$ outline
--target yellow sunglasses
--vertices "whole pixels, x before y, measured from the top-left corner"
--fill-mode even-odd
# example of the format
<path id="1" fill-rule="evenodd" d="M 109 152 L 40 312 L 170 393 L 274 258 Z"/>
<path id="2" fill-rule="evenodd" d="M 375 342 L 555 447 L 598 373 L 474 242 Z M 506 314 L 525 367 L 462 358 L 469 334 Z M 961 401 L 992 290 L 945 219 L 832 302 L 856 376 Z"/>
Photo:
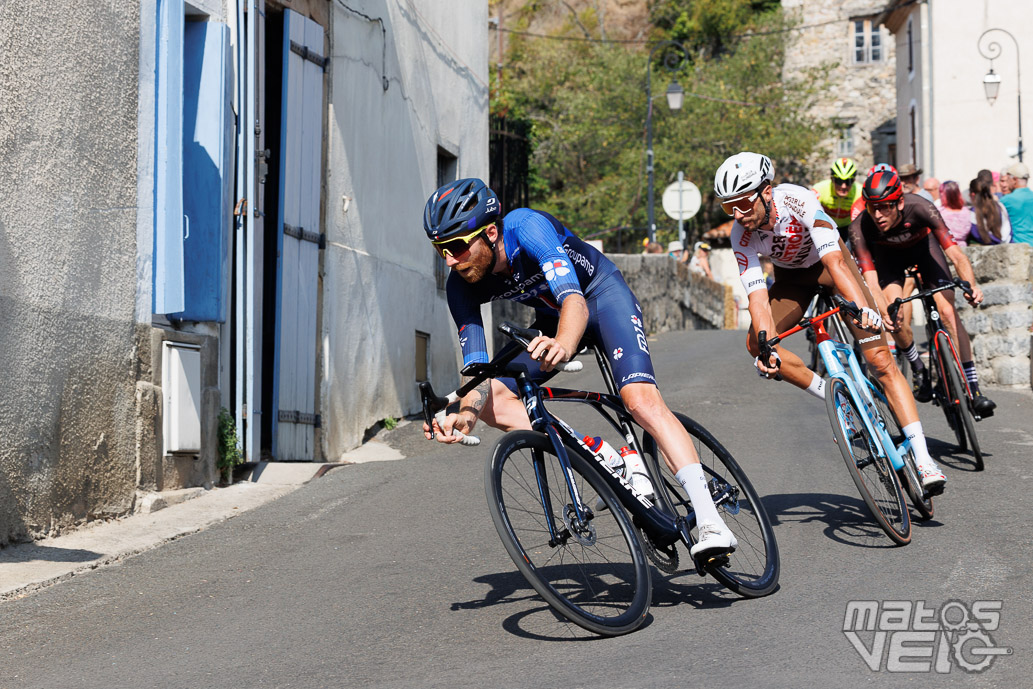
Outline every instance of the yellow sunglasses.
<path id="1" fill-rule="evenodd" d="M 454 258 L 468 251 L 470 246 L 476 238 L 486 230 L 491 225 L 487 225 L 474 231 L 469 234 L 438 241 L 432 241 L 432 244 L 442 258 L 449 257 Z"/>

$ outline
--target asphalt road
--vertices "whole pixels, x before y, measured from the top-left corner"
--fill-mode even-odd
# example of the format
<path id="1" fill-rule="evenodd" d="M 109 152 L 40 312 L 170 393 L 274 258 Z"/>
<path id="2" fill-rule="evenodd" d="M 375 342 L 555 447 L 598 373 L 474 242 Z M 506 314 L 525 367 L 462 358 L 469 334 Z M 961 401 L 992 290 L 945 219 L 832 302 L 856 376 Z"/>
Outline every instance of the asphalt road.
<path id="1" fill-rule="evenodd" d="M 666 401 L 707 425 L 747 470 L 773 520 L 782 558 L 781 588 L 765 599 L 742 600 L 697 575 L 655 576 L 651 616 L 641 630 L 623 637 L 601 640 L 556 617 L 518 574 L 496 535 L 485 506 L 482 464 L 497 431 L 484 432 L 485 448 L 455 450 L 424 441 L 415 423 L 380 436 L 408 459 L 340 467 L 281 499 L 150 552 L 0 605 L 0 688 L 167 687 L 686 687 L 1029 686 L 1033 668 L 1031 609 L 1033 546 L 1028 532 L 1033 438 L 1033 395 L 993 390 L 998 415 L 979 424 L 987 471 L 974 473 L 969 455 L 953 452 L 940 410 L 921 406 L 932 450 L 946 468 L 949 490 L 936 501 L 936 520 L 916 525 L 912 545 L 897 548 L 872 524 L 835 448 L 823 404 L 789 386 L 761 380 L 752 371 L 739 332 L 666 333 L 650 342 Z M 843 630 L 849 601 L 870 601 L 880 609 L 879 630 L 855 634 L 861 650 L 885 643 L 871 670 Z M 941 655 L 940 611 L 952 622 L 964 612 L 981 621 L 965 638 L 968 648 L 995 648 L 1002 655 Z M 571 388 L 597 377 L 584 372 L 563 380 Z M 963 669 L 988 658 L 988 668 L 975 674 Z M 999 626 L 991 622 L 999 600 Z"/>

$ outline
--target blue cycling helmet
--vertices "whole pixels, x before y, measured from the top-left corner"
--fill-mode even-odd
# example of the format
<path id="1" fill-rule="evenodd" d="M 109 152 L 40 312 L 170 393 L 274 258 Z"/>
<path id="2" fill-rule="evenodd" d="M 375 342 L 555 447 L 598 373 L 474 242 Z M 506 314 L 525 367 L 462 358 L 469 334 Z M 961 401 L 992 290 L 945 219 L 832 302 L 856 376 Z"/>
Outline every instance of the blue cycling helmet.
<path id="1" fill-rule="evenodd" d="M 438 189 L 430 198 L 426 204 L 424 218 L 424 228 L 428 238 L 434 241 L 442 241 L 458 235 L 466 234 L 496 221 L 501 211 L 497 195 L 479 178 L 465 178 L 447 184 Z"/>

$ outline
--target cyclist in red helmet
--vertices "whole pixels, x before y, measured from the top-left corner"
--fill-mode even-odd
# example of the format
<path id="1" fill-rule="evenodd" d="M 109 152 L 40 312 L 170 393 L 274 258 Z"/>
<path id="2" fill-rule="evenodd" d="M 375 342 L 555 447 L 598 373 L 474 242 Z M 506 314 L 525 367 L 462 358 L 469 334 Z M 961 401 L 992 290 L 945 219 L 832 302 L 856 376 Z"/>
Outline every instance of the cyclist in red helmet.
<path id="1" fill-rule="evenodd" d="M 917 400 L 927 402 L 932 396 L 928 372 L 918 355 L 910 328 L 901 328 L 902 320 L 899 314 L 897 323 L 890 322 L 886 309 L 888 304 L 902 295 L 906 268 L 917 265 L 926 285 L 937 286 L 951 282 L 951 274 L 947 264 L 949 258 L 960 278 L 972 284 L 972 295 L 965 297 L 975 306 L 984 299 L 970 262 L 953 240 L 935 205 L 917 195 L 904 193 L 898 173 L 891 169 L 874 171 L 865 181 L 862 192 L 867 208 L 851 223 L 850 234 L 853 250 L 864 277 L 869 284 L 879 284 L 882 291 L 876 290 L 876 298 L 882 297 L 879 305 L 900 349 L 906 354 L 913 368 L 915 382 L 914 393 Z M 935 294 L 938 309 L 950 334 L 959 345 L 959 353 L 965 373 L 975 397 L 973 405 L 981 418 L 991 416 L 996 405 L 988 398 L 980 394 L 969 336 L 957 315 L 952 290 Z"/>

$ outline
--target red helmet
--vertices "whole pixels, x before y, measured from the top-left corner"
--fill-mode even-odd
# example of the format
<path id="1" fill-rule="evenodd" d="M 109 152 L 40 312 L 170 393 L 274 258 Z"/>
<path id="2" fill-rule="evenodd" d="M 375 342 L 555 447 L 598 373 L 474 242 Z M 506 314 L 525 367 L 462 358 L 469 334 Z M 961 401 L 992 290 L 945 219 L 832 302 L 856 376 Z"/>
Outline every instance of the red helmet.
<path id="1" fill-rule="evenodd" d="M 886 170 L 876 170 L 867 177 L 862 188 L 862 195 L 866 202 L 873 202 L 894 201 L 899 199 L 904 195 L 898 173 L 892 169 Z"/>

